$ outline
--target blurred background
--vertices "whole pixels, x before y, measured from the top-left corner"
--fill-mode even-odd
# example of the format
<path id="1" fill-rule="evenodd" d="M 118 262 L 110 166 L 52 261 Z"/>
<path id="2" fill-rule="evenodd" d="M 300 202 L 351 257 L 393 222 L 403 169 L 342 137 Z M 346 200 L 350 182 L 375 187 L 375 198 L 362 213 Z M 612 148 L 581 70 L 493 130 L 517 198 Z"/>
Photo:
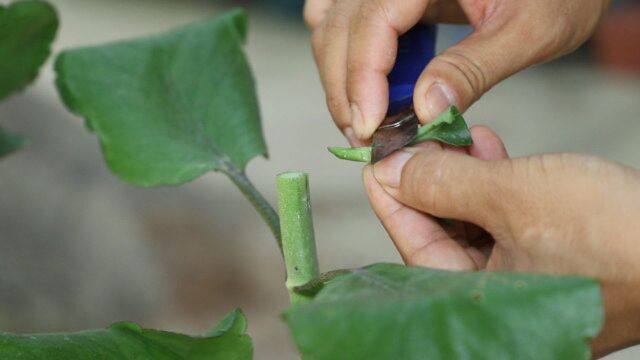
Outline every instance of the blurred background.
<path id="1" fill-rule="evenodd" d="M 84 129 L 83 120 L 66 111 L 56 94 L 51 58 L 32 87 L 0 104 L 0 120 L 7 129 L 30 137 L 32 145 L 0 162 L 0 330 L 20 332 L 70 331 L 107 325 L 118 320 L 132 320 L 149 327 L 200 334 L 236 306 L 242 307 L 248 317 L 257 359 L 296 359 L 287 330 L 277 315 L 288 305 L 280 256 L 268 228 L 232 184 L 220 174 L 210 174 L 184 186 L 149 189 L 131 187 L 113 176 L 105 166 L 95 137 Z M 54 55 L 63 49 L 154 33 L 217 14 L 235 5 L 249 8 L 250 27 L 247 51 L 256 77 L 266 139 L 270 147 L 271 160 L 255 159 L 247 170 L 257 185 L 275 205 L 274 175 L 289 169 L 309 172 L 321 269 L 326 270 L 361 266 L 373 262 L 400 262 L 400 258 L 370 209 L 360 181 L 361 165 L 336 160 L 326 152 L 326 146 L 347 144 L 332 124 L 311 54 L 309 35 L 301 20 L 301 0 L 220 1 L 154 0 L 51 0 L 60 12 L 61 27 L 54 45 Z M 637 107 L 640 102 L 640 1 L 616 2 L 594 38 L 572 55 L 525 71 L 496 86 L 466 113 L 470 123 L 490 125 L 502 136 L 512 156 L 561 151 L 584 152 L 640 168 L 640 118 Z M 443 49 L 469 32 L 465 26 L 442 26 L 438 45 Z M 640 358 L 640 350 L 614 354 L 610 359 Z"/>

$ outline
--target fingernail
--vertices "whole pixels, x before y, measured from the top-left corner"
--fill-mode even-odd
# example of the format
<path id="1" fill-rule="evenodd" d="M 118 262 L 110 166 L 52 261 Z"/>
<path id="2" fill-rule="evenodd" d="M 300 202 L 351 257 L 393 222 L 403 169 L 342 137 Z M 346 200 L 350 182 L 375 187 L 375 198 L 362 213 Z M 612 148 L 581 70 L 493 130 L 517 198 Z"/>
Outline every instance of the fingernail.
<path id="1" fill-rule="evenodd" d="M 356 136 L 352 127 L 347 127 L 343 129 L 343 133 L 346 138 L 351 146 L 354 147 L 360 147 L 365 145 L 356 137 Z"/>
<path id="2" fill-rule="evenodd" d="M 399 188 L 400 184 L 402 169 L 407 162 L 414 154 L 414 153 L 403 151 L 398 151 L 393 154 L 374 164 L 373 169 L 374 175 L 378 182 L 386 188 L 390 188 L 394 189 Z"/>
<path id="3" fill-rule="evenodd" d="M 426 106 L 427 116 L 429 120 L 434 119 L 452 105 L 456 105 L 456 97 L 453 91 L 447 86 L 441 83 L 436 82 L 429 88 L 426 94 Z"/>
<path id="4" fill-rule="evenodd" d="M 367 138 L 366 134 L 366 125 L 362 116 L 362 114 L 357 104 L 355 103 L 350 103 L 351 117 L 351 124 L 353 128 L 355 134 L 358 139 L 364 140 Z"/>

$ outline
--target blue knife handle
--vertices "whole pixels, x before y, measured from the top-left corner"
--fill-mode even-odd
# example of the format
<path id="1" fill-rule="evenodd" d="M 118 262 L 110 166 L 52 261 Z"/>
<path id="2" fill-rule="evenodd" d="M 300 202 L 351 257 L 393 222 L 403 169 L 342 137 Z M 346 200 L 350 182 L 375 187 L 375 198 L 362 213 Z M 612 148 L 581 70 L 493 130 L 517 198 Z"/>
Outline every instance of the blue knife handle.
<path id="1" fill-rule="evenodd" d="M 389 86 L 389 104 L 387 116 L 395 115 L 410 108 L 413 103 L 413 93 L 415 85 L 422 71 L 434 56 L 435 52 L 436 25 L 430 25 L 418 24 L 399 37 L 398 42 L 398 50 L 395 64 L 388 76 Z"/>

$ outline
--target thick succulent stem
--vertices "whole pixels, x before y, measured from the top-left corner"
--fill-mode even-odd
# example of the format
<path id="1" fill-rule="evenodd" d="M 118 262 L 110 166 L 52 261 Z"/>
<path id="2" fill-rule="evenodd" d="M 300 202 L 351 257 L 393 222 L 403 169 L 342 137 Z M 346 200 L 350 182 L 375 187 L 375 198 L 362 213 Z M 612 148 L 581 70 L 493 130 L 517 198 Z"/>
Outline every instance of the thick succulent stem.
<path id="1" fill-rule="evenodd" d="M 286 284 L 292 305 L 303 303 L 309 300 L 307 296 L 294 292 L 295 287 L 303 285 L 316 278 L 319 274 L 318 264 L 311 211 L 310 195 L 307 174 L 300 172 L 286 172 L 277 176 L 278 205 L 280 217 L 280 225 L 282 241 L 282 246 L 287 275 Z"/>

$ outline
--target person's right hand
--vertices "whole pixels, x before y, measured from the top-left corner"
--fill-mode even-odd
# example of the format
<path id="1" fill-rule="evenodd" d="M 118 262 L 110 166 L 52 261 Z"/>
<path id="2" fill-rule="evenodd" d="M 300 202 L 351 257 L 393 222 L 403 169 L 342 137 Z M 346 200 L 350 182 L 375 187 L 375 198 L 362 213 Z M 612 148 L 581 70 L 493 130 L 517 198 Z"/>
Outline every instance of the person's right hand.
<path id="1" fill-rule="evenodd" d="M 591 35 L 610 0 L 327 0 L 306 0 L 304 17 L 312 32 L 312 43 L 314 55 L 325 91 L 328 107 L 336 124 L 354 146 L 370 137 L 383 120 L 388 106 L 388 89 L 387 76 L 395 62 L 398 36 L 422 20 L 430 22 L 468 22 L 476 29 L 471 35 L 435 57 L 425 69 L 417 83 L 414 93 L 414 108 L 422 123 L 432 120 L 450 105 L 455 105 L 463 111 L 499 81 L 527 67 L 550 59 L 573 50 Z"/>
<path id="2" fill-rule="evenodd" d="M 499 270 L 581 275 L 597 278 L 602 284 L 606 314 L 605 328 L 593 344 L 595 353 L 600 354 L 640 341 L 640 171 L 594 157 L 575 154 L 551 154 L 509 159 L 500 139 L 488 128 L 474 127 L 470 130 L 475 143 L 468 149 L 443 150 L 441 144 L 423 143 L 420 147 L 403 149 L 364 170 L 365 185 L 373 208 L 407 264 L 456 270 Z M 432 216 L 462 220 L 455 227 L 440 225 Z"/>

